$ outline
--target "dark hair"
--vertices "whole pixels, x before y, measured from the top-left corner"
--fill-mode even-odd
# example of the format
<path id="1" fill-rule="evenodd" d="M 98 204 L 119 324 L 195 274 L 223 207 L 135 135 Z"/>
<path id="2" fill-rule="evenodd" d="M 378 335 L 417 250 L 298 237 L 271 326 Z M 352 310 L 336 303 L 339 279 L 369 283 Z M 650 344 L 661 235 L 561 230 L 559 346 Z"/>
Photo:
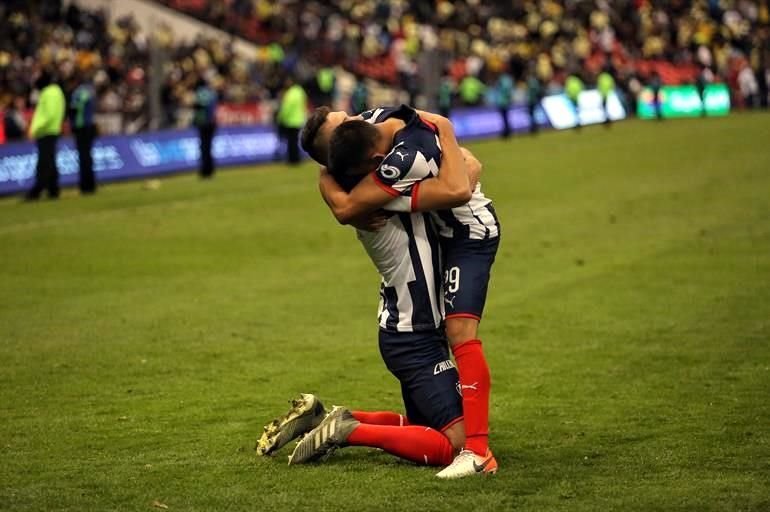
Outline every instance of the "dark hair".
<path id="1" fill-rule="evenodd" d="M 36 79 L 35 84 L 35 88 L 42 89 L 47 86 L 54 82 L 52 74 L 47 70 L 43 70 Z"/>
<path id="2" fill-rule="evenodd" d="M 371 123 L 361 120 L 350 120 L 338 126 L 332 133 L 329 143 L 329 171 L 343 188 L 347 188 L 351 182 L 353 186 L 371 170 L 366 165 L 369 161 L 380 135 L 376 127 Z"/>
<path id="3" fill-rule="evenodd" d="M 328 145 L 323 148 L 318 139 L 318 133 L 321 127 L 326 121 L 327 117 L 330 112 L 330 107 L 323 106 L 315 109 L 315 110 L 306 123 L 301 134 L 301 146 L 315 161 L 322 165 L 328 166 L 328 154 L 329 156 Z"/>

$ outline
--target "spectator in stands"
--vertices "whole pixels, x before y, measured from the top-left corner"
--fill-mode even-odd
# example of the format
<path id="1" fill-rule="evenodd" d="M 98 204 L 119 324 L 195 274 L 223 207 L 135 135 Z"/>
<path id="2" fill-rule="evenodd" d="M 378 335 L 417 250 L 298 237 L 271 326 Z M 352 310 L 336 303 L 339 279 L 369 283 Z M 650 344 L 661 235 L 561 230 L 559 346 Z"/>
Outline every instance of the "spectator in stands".
<path id="1" fill-rule="evenodd" d="M 200 144 L 200 163 L 199 174 L 201 178 L 206 179 L 213 177 L 215 170 L 215 165 L 212 153 L 212 149 L 213 141 L 217 126 L 216 121 L 217 93 L 209 85 L 205 79 L 199 78 L 196 84 L 195 94 L 194 115 L 194 123 L 199 132 Z"/>
<path id="2" fill-rule="evenodd" d="M 30 128 L 30 136 L 37 142 L 38 154 L 35 182 L 33 186 L 26 195 L 26 200 L 38 200 L 43 190 L 47 190 L 49 198 L 57 199 L 60 193 L 56 160 L 56 150 L 58 139 L 61 134 L 65 113 L 65 99 L 62 89 L 54 80 L 50 72 L 43 70 L 36 82 L 36 87 L 40 92 Z"/>
<path id="3" fill-rule="evenodd" d="M 79 162 L 79 188 L 82 194 L 93 194 L 96 190 L 96 183 L 93 166 L 92 151 L 93 144 L 97 134 L 96 126 L 94 121 L 95 103 L 95 90 L 89 73 L 84 74 L 84 79 L 72 93 L 70 100 L 70 125 L 75 139 Z"/>
<path id="4" fill-rule="evenodd" d="M 513 90 L 513 81 L 511 77 L 508 73 L 502 72 L 499 75 L 495 84 L 494 95 L 497 108 L 501 115 L 503 126 L 503 130 L 501 134 L 502 138 L 508 138 L 511 133 L 511 129 L 508 116 L 508 112 L 511 105 Z"/>
<path id="5" fill-rule="evenodd" d="M 279 135 L 286 141 L 287 151 L 287 160 L 289 164 L 295 165 L 300 162 L 299 141 L 299 132 L 306 122 L 308 106 L 307 96 L 302 86 L 295 82 L 290 75 L 286 80 L 286 86 L 281 98 L 278 112 L 276 118 L 278 126 Z"/>
<path id="6" fill-rule="evenodd" d="M 11 97 L 10 102 L 4 112 L 3 118 L 5 139 L 7 142 L 11 142 L 24 139 L 26 131 L 26 122 L 23 116 L 25 99 L 21 97 Z"/>
<path id="7" fill-rule="evenodd" d="M 747 61 L 744 59 L 739 59 L 737 79 L 742 104 L 744 107 L 753 108 L 759 105 L 759 85 L 754 72 Z"/>
<path id="8" fill-rule="evenodd" d="M 280 91 L 284 75 L 310 61 L 314 67 L 339 66 L 368 79 L 403 88 L 414 97 L 437 92 L 417 89 L 409 74 L 424 55 L 440 55 L 458 85 L 465 74 L 482 77 L 485 73 L 507 71 L 520 79 L 517 63 L 535 61 L 544 91 L 564 85 L 565 71 L 579 64 L 588 74 L 598 73 L 609 60 L 619 73 L 615 78 L 623 92 L 630 93 L 655 70 L 660 75 L 660 85 L 695 82 L 700 63 L 713 71 L 715 81 L 727 81 L 736 100 L 743 99 L 737 69 L 731 69 L 731 55 L 741 54 L 750 62 L 758 87 L 749 104 L 767 105 L 768 44 L 770 16 L 767 1 L 723 0 L 692 2 L 649 0 L 516 0 L 508 3 L 489 0 L 443 0 L 439 2 L 391 2 L 368 0 L 360 3 L 338 0 L 299 2 L 295 0 L 157 0 L 256 44 L 258 49 L 249 56 L 239 56 L 227 39 L 202 37 L 180 43 L 168 28 L 156 27 L 151 37 L 130 18 L 112 20 L 104 13 L 82 7 L 93 2 L 29 1 L 0 1 L 0 18 L 4 22 L 0 37 L 0 93 L 27 99 L 30 92 L 24 77 L 33 76 L 36 66 L 76 66 L 64 77 L 77 76 L 86 64 L 96 66 L 97 110 L 114 118 L 105 128 L 136 131 L 150 126 L 148 99 L 160 93 L 163 110 L 162 126 L 171 125 L 178 106 L 180 119 L 186 119 L 184 111 L 192 104 L 191 93 L 201 63 L 210 64 L 215 71 L 208 77 L 227 103 L 265 102 L 260 107 L 271 108 Z M 158 93 L 142 75 L 149 67 L 149 49 L 153 46 L 167 56 L 164 75 L 170 82 Z M 429 77 L 425 66 L 420 66 L 420 83 L 438 85 L 439 76 Z M 480 104 L 484 92 L 472 99 L 463 98 L 463 103 Z M 744 90 L 753 90 L 750 79 L 743 75 Z M 627 93 L 626 100 L 632 104 L 636 96 Z"/>
<path id="9" fill-rule="evenodd" d="M 160 125 L 161 129 L 172 128 L 176 126 L 176 117 L 177 101 L 174 90 L 174 80 L 168 76 L 161 88 L 160 95 L 160 101 L 162 112 L 162 117 Z"/>

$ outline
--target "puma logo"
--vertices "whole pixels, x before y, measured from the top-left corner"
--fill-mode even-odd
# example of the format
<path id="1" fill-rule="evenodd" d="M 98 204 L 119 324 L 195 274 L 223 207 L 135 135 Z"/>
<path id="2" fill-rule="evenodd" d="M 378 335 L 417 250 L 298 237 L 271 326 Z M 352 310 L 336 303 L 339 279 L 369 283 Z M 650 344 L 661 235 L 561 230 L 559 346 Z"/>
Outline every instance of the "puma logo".
<path id="1" fill-rule="evenodd" d="M 403 162 L 407 154 L 403 153 L 402 153 L 399 151 L 395 151 L 395 154 L 399 156 Z"/>

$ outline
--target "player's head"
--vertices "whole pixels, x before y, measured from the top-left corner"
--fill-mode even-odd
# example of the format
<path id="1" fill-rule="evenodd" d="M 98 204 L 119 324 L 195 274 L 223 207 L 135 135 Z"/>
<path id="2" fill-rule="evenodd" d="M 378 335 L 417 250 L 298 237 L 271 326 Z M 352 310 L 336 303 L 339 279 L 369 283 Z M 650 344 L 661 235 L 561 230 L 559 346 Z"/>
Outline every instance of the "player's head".
<path id="1" fill-rule="evenodd" d="M 336 127 L 331 135 L 329 142 L 328 158 L 329 162 L 329 171 L 343 188 L 350 189 L 367 174 L 377 168 L 384 155 L 376 154 L 376 148 L 381 136 L 379 130 L 372 124 L 362 120 L 349 120 Z"/>
<path id="2" fill-rule="evenodd" d="M 332 111 L 327 107 L 323 106 L 316 109 L 310 117 L 302 130 L 301 139 L 302 148 L 318 163 L 328 167 L 329 145 L 331 135 L 335 128 L 344 122 L 353 118 L 343 111 Z"/>

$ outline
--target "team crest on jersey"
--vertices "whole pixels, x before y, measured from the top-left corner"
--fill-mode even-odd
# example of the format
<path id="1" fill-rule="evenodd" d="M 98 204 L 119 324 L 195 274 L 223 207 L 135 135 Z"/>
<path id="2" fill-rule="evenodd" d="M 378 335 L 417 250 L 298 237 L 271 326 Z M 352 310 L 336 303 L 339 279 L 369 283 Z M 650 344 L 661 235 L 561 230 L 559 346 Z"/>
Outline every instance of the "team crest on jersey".
<path id="1" fill-rule="evenodd" d="M 388 179 L 396 179 L 400 177 L 402 171 L 398 167 L 386 164 L 380 165 L 380 174 L 384 177 Z"/>

